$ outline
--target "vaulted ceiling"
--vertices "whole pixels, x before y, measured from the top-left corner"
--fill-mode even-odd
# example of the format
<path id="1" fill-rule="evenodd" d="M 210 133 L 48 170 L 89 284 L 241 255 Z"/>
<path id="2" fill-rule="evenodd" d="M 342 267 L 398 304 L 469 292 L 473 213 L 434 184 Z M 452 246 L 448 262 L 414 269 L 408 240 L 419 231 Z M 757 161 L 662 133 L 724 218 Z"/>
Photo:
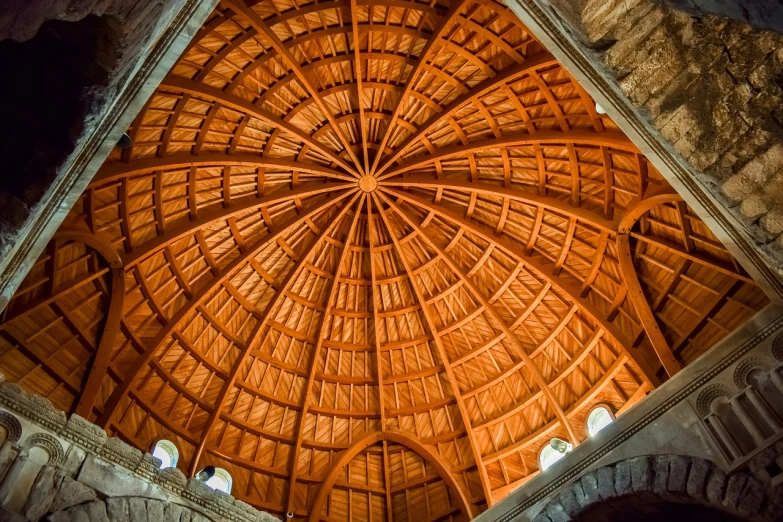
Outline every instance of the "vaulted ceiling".
<path id="1" fill-rule="evenodd" d="M 536 474 L 540 449 L 554 436 L 577 445 L 586 439 L 586 415 L 600 403 L 619 415 L 765 305 L 767 299 L 704 224 L 592 100 L 507 8 L 493 1 L 332 0 L 313 2 L 227 0 L 220 4 L 130 128 L 133 148 L 114 151 L 3 313 L 0 334 L 0 367 L 7 377 L 142 448 L 164 437 L 180 448 L 179 468 L 191 474 L 210 463 L 232 474 L 234 496 L 272 513 L 316 520 L 468 520 Z"/>

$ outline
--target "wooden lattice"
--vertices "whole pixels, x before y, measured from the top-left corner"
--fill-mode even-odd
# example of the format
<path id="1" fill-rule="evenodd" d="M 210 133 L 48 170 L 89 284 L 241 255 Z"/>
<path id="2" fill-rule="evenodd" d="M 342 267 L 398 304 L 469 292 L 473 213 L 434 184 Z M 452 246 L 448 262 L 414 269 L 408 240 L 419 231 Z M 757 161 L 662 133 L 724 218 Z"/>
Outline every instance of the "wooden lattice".
<path id="1" fill-rule="evenodd" d="M 702 222 L 592 100 L 507 8 L 493 1 L 330 0 L 313 2 L 227 0 L 217 8 L 129 129 L 134 147 L 114 151 L 5 311 L 0 329 L 0 366 L 7 377 L 94 421 L 141 449 L 164 437 L 178 445 L 181 469 L 192 474 L 210 463 L 232 473 L 234 497 L 276 514 L 316 520 L 468 520 L 536 474 L 540 449 L 556 436 L 576 446 L 587 438 L 586 416 L 599 403 L 620 414 L 764 306 L 766 298 Z"/>

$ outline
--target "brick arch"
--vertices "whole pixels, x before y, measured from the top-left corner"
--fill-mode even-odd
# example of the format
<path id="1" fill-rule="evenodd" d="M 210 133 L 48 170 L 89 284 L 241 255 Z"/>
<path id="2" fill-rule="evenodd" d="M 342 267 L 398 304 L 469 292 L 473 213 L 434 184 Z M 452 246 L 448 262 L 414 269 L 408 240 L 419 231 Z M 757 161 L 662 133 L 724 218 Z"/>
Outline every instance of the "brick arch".
<path id="1" fill-rule="evenodd" d="M 632 501 L 636 496 L 641 506 L 656 502 L 697 504 L 743 520 L 777 520 L 780 508 L 773 500 L 783 489 L 779 488 L 775 491 L 749 473 L 743 472 L 728 474 L 712 461 L 694 457 L 674 455 L 645 456 L 624 460 L 587 473 L 575 481 L 547 504 L 538 514 L 533 522 L 552 522 L 585 521 L 584 516 L 592 511 L 621 500 Z"/>

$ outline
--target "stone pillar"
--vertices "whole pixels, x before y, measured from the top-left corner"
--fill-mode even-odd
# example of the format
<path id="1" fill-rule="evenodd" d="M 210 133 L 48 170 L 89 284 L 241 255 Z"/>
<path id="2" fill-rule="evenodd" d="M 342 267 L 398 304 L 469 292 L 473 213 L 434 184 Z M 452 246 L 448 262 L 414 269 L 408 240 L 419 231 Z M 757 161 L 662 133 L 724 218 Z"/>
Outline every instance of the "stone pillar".
<path id="1" fill-rule="evenodd" d="M 708 425 L 712 426 L 713 430 L 717 434 L 719 439 L 728 450 L 732 459 L 736 459 L 742 457 L 742 452 L 739 448 L 736 443 L 723 425 L 720 419 L 715 414 L 711 414 L 704 420 Z"/>
<path id="2" fill-rule="evenodd" d="M 783 427 L 774 412 L 770 409 L 765 400 L 756 390 L 750 388 L 745 392 L 752 405 L 756 409 L 767 424 L 775 431 L 780 431 Z"/>
<path id="3" fill-rule="evenodd" d="M 766 438 L 757 422 L 753 418 L 741 402 L 739 397 L 735 397 L 729 401 L 731 408 L 740 420 L 742 424 L 748 431 L 756 443 L 759 444 L 763 443 Z"/>

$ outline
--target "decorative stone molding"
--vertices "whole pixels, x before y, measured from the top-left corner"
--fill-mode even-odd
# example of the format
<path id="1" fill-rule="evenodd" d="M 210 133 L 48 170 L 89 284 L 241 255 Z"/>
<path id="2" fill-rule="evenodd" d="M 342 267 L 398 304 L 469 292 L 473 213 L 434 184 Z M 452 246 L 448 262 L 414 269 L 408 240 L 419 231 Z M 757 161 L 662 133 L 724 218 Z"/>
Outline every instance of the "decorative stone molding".
<path id="1" fill-rule="evenodd" d="M 710 414 L 710 406 L 715 399 L 719 397 L 725 397 L 728 399 L 731 395 L 730 389 L 725 385 L 721 383 L 716 383 L 707 386 L 699 393 L 696 406 L 698 414 L 702 417 L 705 417 Z"/>
<path id="2" fill-rule="evenodd" d="M 66 423 L 66 417 L 64 413 L 55 409 L 51 403 L 44 398 L 32 395 L 28 395 L 21 387 L 15 384 L 5 383 L 3 377 L 1 381 L 0 392 L 0 404 L 19 413 L 47 429 L 54 432 L 59 433 Z"/>
<path id="3" fill-rule="evenodd" d="M 733 376 L 733 380 L 738 389 L 742 390 L 751 384 L 748 380 L 750 373 L 755 370 L 761 370 L 765 371 L 769 370 L 772 366 L 768 359 L 764 357 L 750 357 L 745 359 L 736 366 Z"/>
<path id="4" fill-rule="evenodd" d="M 6 440 L 11 442 L 18 443 L 21 437 L 22 431 L 22 426 L 16 417 L 6 412 L 0 412 L 0 426 L 6 429 L 7 435 Z"/>
<path id="5" fill-rule="evenodd" d="M 58 439 L 51 435 L 44 433 L 35 433 L 25 440 L 23 447 L 28 450 L 33 447 L 39 446 L 45 449 L 48 453 L 50 457 L 48 463 L 49 466 L 56 467 L 62 464 L 64 457 L 64 450 Z"/>
<path id="6" fill-rule="evenodd" d="M 77 414 L 72 414 L 68 420 L 65 427 L 60 434 L 65 439 L 76 443 L 93 452 L 100 452 L 107 440 L 106 432 L 98 426 L 91 423 Z"/>
<path id="7" fill-rule="evenodd" d="M 771 351 L 774 358 L 778 361 L 783 362 L 783 333 L 777 336 L 772 343 L 772 347 Z"/>
<path id="8" fill-rule="evenodd" d="M 189 479 L 177 468 L 157 469 L 161 461 L 147 453 L 143 453 L 117 438 L 107 438 L 104 431 L 79 416 L 73 415 L 68 419 L 45 399 L 30 396 L 15 384 L 6 383 L 0 373 L 0 404 L 9 411 L 0 410 L 0 425 L 8 429 L 9 437 L 0 447 L 0 495 L 0 516 L 18 516 L 19 520 L 32 521 L 46 518 L 52 522 L 69 522 L 79 520 L 147 520 L 154 522 L 173 520 L 188 520 L 192 522 L 226 521 L 235 522 L 273 522 L 277 519 L 193 478 Z M 34 446 L 42 447 L 51 456 L 46 464 L 36 463 L 27 458 L 27 452 Z M 22 449 L 15 443 L 22 440 Z M 23 432 L 32 428 L 32 434 Z"/>

